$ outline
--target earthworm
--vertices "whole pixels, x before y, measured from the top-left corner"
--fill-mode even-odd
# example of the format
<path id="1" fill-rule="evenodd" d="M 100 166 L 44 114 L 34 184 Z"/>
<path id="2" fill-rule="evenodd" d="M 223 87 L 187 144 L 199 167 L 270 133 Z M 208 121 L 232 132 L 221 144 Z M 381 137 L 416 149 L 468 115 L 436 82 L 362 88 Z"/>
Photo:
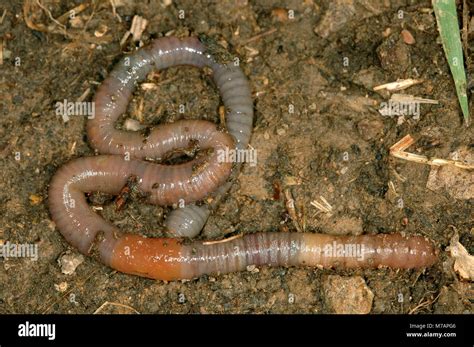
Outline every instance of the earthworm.
<path id="1" fill-rule="evenodd" d="M 251 135 L 253 116 L 253 105 L 247 80 L 238 66 L 212 42 L 192 38 L 160 38 L 129 56 L 122 59 L 99 87 L 95 96 L 96 117 L 88 121 L 87 130 L 90 144 L 104 155 L 76 159 L 61 167 L 52 179 L 49 190 L 49 205 L 52 218 L 66 240 L 84 254 L 96 256 L 105 264 L 119 271 L 157 279 L 170 280 L 192 278 L 207 274 L 225 273 L 244 270 L 247 265 L 343 267 L 371 267 L 386 266 L 398 268 L 412 268 L 430 266 L 437 260 L 436 251 L 428 241 L 419 236 L 405 237 L 398 234 L 370 236 L 339 237 L 306 233 L 257 233 L 222 241 L 208 242 L 197 241 L 189 242 L 174 238 L 148 238 L 134 234 L 124 233 L 89 208 L 85 193 L 96 191 L 118 195 L 132 176 L 139 179 L 139 189 L 152 204 L 173 205 L 185 201 L 186 207 L 174 210 L 167 222 L 169 230 L 177 236 L 191 236 L 200 231 L 212 209 L 230 187 L 229 177 L 235 176 L 240 165 L 218 160 L 217 154 L 224 149 L 246 150 Z M 119 116 L 124 113 L 135 86 L 153 69 L 163 69 L 177 65 L 208 66 L 213 72 L 213 78 L 220 91 L 226 110 L 226 133 L 212 123 L 201 120 L 184 120 L 154 128 L 147 134 L 116 129 L 114 125 Z M 196 156 L 193 160 L 177 165 L 165 165 L 142 160 L 149 159 L 161 161 L 171 152 L 197 144 L 201 152 L 209 152 L 204 156 Z M 213 198 L 209 205 L 194 204 L 212 194 Z"/>
<path id="2" fill-rule="evenodd" d="M 312 266 L 324 268 L 336 267 L 347 268 L 375 268 L 385 266 L 395 268 L 420 268 L 433 265 L 437 259 L 437 252 L 427 240 L 420 236 L 405 237 L 399 234 L 368 235 L 362 236 L 335 236 L 320 234 L 280 232 L 261 232 L 221 241 L 207 243 L 198 241 L 183 245 L 179 240 L 162 238 L 150 239 L 130 234 L 119 239 L 113 246 L 113 256 L 108 259 L 110 266 L 123 272 L 161 280 L 191 279 L 207 274 L 221 274 L 245 270 L 248 265 L 290 266 Z"/>
<path id="3" fill-rule="evenodd" d="M 125 112 L 130 96 L 136 84 L 145 78 L 152 68 L 163 69 L 177 65 L 190 65 L 202 68 L 207 65 L 213 72 L 213 78 L 221 93 L 226 111 L 226 128 L 236 141 L 235 146 L 237 150 L 246 149 L 251 135 L 253 119 L 253 104 L 247 79 L 235 61 L 221 63 L 222 57 L 231 60 L 231 56 L 213 41 L 204 36 L 200 39 L 192 37 L 181 40 L 174 37 L 157 39 L 148 46 L 139 50 L 135 54 L 123 58 L 102 84 L 95 96 L 96 108 L 96 117 L 88 122 L 87 127 L 89 139 L 93 147 L 102 153 L 119 154 L 127 154 L 136 158 L 158 158 L 178 145 L 176 139 L 170 139 L 159 129 L 153 129 L 146 139 L 141 133 L 116 130 L 114 125 L 118 117 Z M 201 231 L 210 213 L 210 208 L 214 208 L 216 204 L 209 206 L 187 205 L 171 212 L 166 220 L 165 225 L 170 233 L 177 236 L 194 237 Z M 214 199 L 217 203 L 230 187 L 230 183 L 220 188 Z M 237 164 L 233 172 L 238 172 L 241 164 Z"/>

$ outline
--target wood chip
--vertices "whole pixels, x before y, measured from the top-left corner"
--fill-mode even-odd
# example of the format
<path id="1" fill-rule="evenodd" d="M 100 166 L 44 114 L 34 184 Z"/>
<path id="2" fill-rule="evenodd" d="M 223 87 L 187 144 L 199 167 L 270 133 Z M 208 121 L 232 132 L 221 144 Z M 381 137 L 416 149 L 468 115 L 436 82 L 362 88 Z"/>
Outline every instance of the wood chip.
<path id="1" fill-rule="evenodd" d="M 130 31 L 131 32 L 133 41 L 139 41 L 148 23 L 148 20 L 140 16 L 136 15 L 133 18 Z"/>

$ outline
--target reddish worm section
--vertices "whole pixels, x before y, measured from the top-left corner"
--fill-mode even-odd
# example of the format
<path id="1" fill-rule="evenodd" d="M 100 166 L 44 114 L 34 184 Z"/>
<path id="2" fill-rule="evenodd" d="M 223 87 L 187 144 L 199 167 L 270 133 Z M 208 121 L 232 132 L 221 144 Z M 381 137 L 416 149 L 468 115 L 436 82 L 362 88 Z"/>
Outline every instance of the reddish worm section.
<path id="1" fill-rule="evenodd" d="M 121 61 L 98 89 L 95 97 L 96 115 L 87 125 L 88 136 L 92 146 L 105 155 L 75 159 L 60 168 L 53 178 L 49 191 L 50 212 L 57 226 L 68 242 L 85 254 L 98 256 L 103 263 L 123 272 L 157 279 L 170 280 L 199 277 L 204 274 L 217 274 L 243 270 L 249 265 L 338 267 L 369 267 L 418 268 L 432 265 L 437 260 L 437 252 L 430 242 L 421 236 L 405 237 L 398 234 L 369 236 L 339 237 L 319 234 L 299 233 L 258 233 L 219 242 L 208 243 L 196 241 L 189 243 L 170 238 L 149 238 L 122 232 L 90 209 L 84 193 L 96 191 L 117 195 L 131 176 L 139 177 L 139 189 L 147 195 L 150 203 L 165 205 L 175 204 L 182 200 L 189 204 L 184 210 L 177 210 L 174 216 L 175 234 L 191 236 L 201 229 L 209 213 L 206 206 L 191 205 L 211 194 L 224 194 L 229 185 L 227 180 L 232 171 L 232 163 L 219 162 L 217 153 L 227 149 L 245 149 L 249 141 L 252 127 L 253 109 L 248 82 L 239 67 L 231 63 L 216 62 L 210 49 L 195 38 L 161 38 Z M 130 97 L 136 85 L 153 69 L 162 69 L 177 65 L 191 65 L 199 67 L 210 66 L 227 110 L 226 119 L 227 132 L 218 129 L 216 125 L 206 121 L 190 120 L 167 124 L 151 130 L 147 136 L 137 132 L 117 130 L 114 125 L 119 116 L 125 112 Z M 183 164 L 168 166 L 141 160 L 146 158 L 161 159 L 174 150 L 187 148 L 192 144 L 209 153 Z"/>

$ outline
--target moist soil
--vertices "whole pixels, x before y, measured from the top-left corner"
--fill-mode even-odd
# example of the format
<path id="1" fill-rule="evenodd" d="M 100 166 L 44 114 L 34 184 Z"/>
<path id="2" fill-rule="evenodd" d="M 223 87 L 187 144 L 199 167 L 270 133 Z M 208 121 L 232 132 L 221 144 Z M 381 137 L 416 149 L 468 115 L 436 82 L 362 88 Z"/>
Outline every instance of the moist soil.
<path id="1" fill-rule="evenodd" d="M 328 300 L 329 276 L 362 277 L 374 297 L 370 313 L 473 313 L 473 285 L 460 279 L 453 269 L 453 261 L 446 249 L 455 232 L 466 249 L 474 254 L 473 199 L 453 199 L 448 188 L 429 190 L 426 186 L 431 167 L 389 156 L 389 148 L 408 133 L 417 141 L 407 151 L 445 159 L 462 145 L 472 149 L 474 142 L 472 129 L 463 125 L 454 86 L 439 38 L 430 1 L 343 1 L 274 1 L 118 1 L 114 9 L 108 1 L 96 2 L 69 18 L 66 13 L 83 2 L 42 0 L 43 10 L 33 1 L 0 1 L 3 62 L 0 69 L 0 162 L 0 237 L 4 242 L 38 244 L 39 256 L 36 261 L 26 258 L 0 259 L 0 313 L 301 313 L 334 313 L 334 305 Z M 72 274 L 63 274 L 59 261 L 65 254 L 79 255 L 64 239 L 51 220 L 47 205 L 49 181 L 60 166 L 74 158 L 94 155 L 85 133 L 86 116 L 72 116 L 67 123 L 56 112 L 57 101 L 91 101 L 96 89 L 121 57 L 154 38 L 166 35 L 188 36 L 200 34 L 212 37 L 240 59 L 242 69 L 250 80 L 255 110 L 254 129 L 251 145 L 257 152 L 257 166 L 245 165 L 231 190 L 197 239 L 215 239 L 255 232 L 296 232 L 314 232 L 332 234 L 379 234 L 395 232 L 425 236 L 440 249 L 440 261 L 432 267 L 423 270 L 286 268 L 252 267 L 247 271 L 168 283 L 119 273 L 86 256 Z M 190 67 L 177 67 L 148 76 L 150 87 L 138 87 L 118 127 L 129 117 L 151 126 L 184 118 L 198 118 L 220 123 L 219 109 L 222 104 L 209 72 Z M 119 212 L 108 200 L 100 214 L 123 229 L 153 237 L 163 235 L 163 220 L 170 208 L 149 205 L 135 199 Z M 422 104 L 419 117 L 382 116 L 377 109 L 391 96 L 387 91 L 373 92 L 373 86 L 408 78 L 425 81 L 400 92 L 440 101 L 438 105 Z M 137 44 L 129 37 L 121 47 L 120 42 L 136 14 L 149 21 Z M 296 218 L 292 219 L 285 200 L 285 190 L 295 199 Z M 331 206 L 330 212 L 321 211 L 310 203 L 323 197 Z M 407 44 L 400 32 L 405 29 L 413 35 L 415 43 Z M 185 113 L 180 113 L 179 105 L 185 105 Z M 56 25 L 51 18 L 63 21 Z"/>

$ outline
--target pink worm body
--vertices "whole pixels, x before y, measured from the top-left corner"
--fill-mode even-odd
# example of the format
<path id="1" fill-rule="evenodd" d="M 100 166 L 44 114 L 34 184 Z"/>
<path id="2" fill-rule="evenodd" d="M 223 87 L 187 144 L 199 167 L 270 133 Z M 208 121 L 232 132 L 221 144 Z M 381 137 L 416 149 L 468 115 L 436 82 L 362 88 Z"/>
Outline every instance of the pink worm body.
<path id="1" fill-rule="evenodd" d="M 209 214 L 209 208 L 192 204 L 203 199 L 216 190 L 218 196 L 224 194 L 230 184 L 226 181 L 232 171 L 232 163 L 218 161 L 218 151 L 246 149 L 252 129 L 253 105 L 247 80 L 237 65 L 218 63 L 208 51 L 208 47 L 195 38 L 186 39 L 168 38 L 158 39 L 120 62 L 98 89 L 95 97 L 96 117 L 87 123 L 88 136 L 93 147 L 108 155 L 80 158 L 70 162 L 58 170 L 51 183 L 49 191 L 49 202 L 52 218 L 67 241 L 85 254 L 98 256 L 103 263 L 123 272 L 164 280 L 191 278 L 210 273 L 223 273 L 243 270 L 248 265 L 290 265 L 364 267 L 389 266 L 399 268 L 406 268 L 430 266 L 436 261 L 436 251 L 428 241 L 418 236 L 406 238 L 398 234 L 375 236 L 339 237 L 315 234 L 273 233 L 259 233 L 221 242 L 210 243 L 196 242 L 185 244 L 175 239 L 163 238 L 155 239 L 124 233 L 92 211 L 87 204 L 85 193 L 95 191 L 118 194 L 130 176 L 138 176 L 141 191 L 148 194 L 149 203 L 164 205 L 177 204 L 181 199 L 189 205 L 172 213 L 168 227 L 176 236 L 191 236 L 200 231 Z M 226 125 L 229 134 L 218 130 L 216 125 L 206 121 L 194 120 L 180 121 L 153 129 L 147 137 L 135 132 L 116 130 L 114 125 L 119 116 L 124 113 L 134 88 L 153 68 L 162 69 L 177 65 L 209 66 L 213 71 L 213 77 L 220 91 L 227 110 Z M 170 166 L 147 162 L 139 159 L 149 158 L 162 159 L 167 153 L 180 148 L 186 148 L 192 143 L 197 143 L 200 149 L 212 150 L 205 159 L 199 158 L 183 164 Z M 335 246 L 334 241 L 345 249 L 342 253 L 329 253 L 324 250 Z M 352 246 L 360 251 L 350 254 Z M 123 155 L 128 155 L 133 159 L 125 160 Z"/>

